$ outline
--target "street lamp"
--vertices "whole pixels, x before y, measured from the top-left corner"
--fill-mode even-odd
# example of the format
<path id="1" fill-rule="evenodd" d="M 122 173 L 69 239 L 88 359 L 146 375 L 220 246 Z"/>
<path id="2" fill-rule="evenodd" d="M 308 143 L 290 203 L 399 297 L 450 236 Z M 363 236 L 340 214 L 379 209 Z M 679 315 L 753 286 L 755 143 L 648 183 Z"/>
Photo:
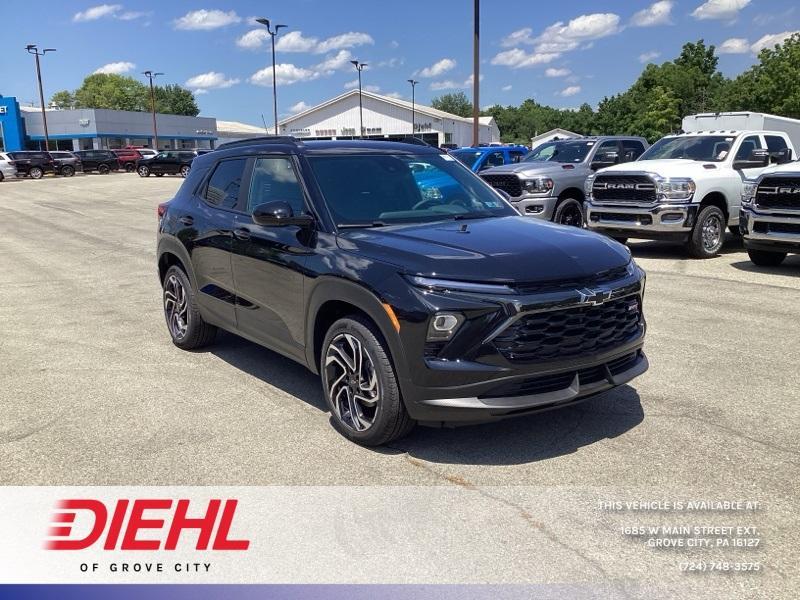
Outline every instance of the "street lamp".
<path id="1" fill-rule="evenodd" d="M 412 137 L 415 137 L 415 87 L 419 82 L 412 79 L 406 80 L 411 84 L 412 90 Z"/>
<path id="2" fill-rule="evenodd" d="M 275 135 L 278 135 L 277 97 L 276 88 L 276 71 L 275 48 L 275 37 L 277 36 L 280 29 L 288 27 L 287 25 L 276 24 L 273 32 L 270 26 L 270 20 L 265 18 L 259 18 L 255 21 L 265 26 L 271 38 L 272 48 L 272 65 L 273 87 L 273 106 Z"/>
<path id="3" fill-rule="evenodd" d="M 474 0 L 473 13 L 474 26 L 473 37 L 473 146 L 477 147 L 479 144 L 479 87 L 480 83 L 479 70 L 480 28 L 480 0 Z"/>
<path id="4" fill-rule="evenodd" d="M 360 129 L 360 137 L 364 137 L 363 116 L 362 89 L 361 72 L 367 65 L 366 63 L 361 63 L 357 60 L 353 60 L 349 62 L 355 66 L 355 67 L 358 72 L 359 105 Z"/>
<path id="5" fill-rule="evenodd" d="M 46 53 L 56 51 L 54 48 L 47 48 L 41 51 L 39 51 L 36 44 L 30 44 L 25 47 L 27 52 L 34 55 L 37 74 L 40 100 L 43 123 L 45 146 L 45 150 L 49 150 L 49 138 L 46 115 L 40 65 L 40 56 L 44 56 Z"/>
<path id="6" fill-rule="evenodd" d="M 158 138 L 156 117 L 155 102 L 153 79 L 158 76 L 165 74 L 161 72 L 153 72 L 149 70 L 142 73 L 149 79 L 152 116 L 153 124 L 154 142 L 155 150 L 158 151 Z"/>

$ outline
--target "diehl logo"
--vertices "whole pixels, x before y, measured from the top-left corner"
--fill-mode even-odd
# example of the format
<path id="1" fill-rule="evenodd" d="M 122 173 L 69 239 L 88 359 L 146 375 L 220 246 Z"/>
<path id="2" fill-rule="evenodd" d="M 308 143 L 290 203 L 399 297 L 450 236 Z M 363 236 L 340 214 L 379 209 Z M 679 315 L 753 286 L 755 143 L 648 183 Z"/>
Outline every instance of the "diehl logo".
<path id="1" fill-rule="evenodd" d="M 583 304 L 589 304 L 593 306 L 599 306 L 611 298 L 612 291 L 608 290 L 598 290 L 585 289 L 579 290 L 580 296 L 580 302 Z"/>
<path id="2" fill-rule="evenodd" d="M 188 517 L 190 500 L 152 499 L 118 500 L 111 513 L 102 501 L 94 499 L 66 499 L 57 503 L 45 547 L 51 550 L 82 550 L 94 545 L 104 537 L 102 548 L 106 550 L 175 550 L 182 532 L 189 530 L 198 531 L 196 550 L 230 550 L 248 550 L 249 540 L 228 539 L 238 501 L 233 499 L 210 499 L 204 514 L 197 517 Z M 80 513 L 92 519 L 88 534 L 82 526 L 82 533 L 73 537 L 73 524 Z"/>

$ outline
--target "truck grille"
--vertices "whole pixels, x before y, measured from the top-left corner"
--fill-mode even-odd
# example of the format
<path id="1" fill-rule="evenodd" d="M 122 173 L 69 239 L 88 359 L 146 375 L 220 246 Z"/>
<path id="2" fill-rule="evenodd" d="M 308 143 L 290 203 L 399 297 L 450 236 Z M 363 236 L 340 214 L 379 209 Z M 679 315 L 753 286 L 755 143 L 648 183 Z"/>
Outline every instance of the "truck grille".
<path id="1" fill-rule="evenodd" d="M 481 176 L 487 183 L 496 188 L 504 191 L 512 197 L 518 197 L 522 195 L 522 187 L 519 179 L 516 175 L 496 174 L 486 174 Z"/>
<path id="2" fill-rule="evenodd" d="M 595 199 L 601 201 L 652 203 L 656 201 L 656 187 L 652 179 L 645 175 L 629 175 L 621 176 L 600 174 L 596 177 L 592 186 L 592 194 Z"/>
<path id="3" fill-rule="evenodd" d="M 498 351 L 510 362 L 519 363 L 562 359 L 579 355 L 588 355 L 612 349 L 635 339 L 643 333 L 639 296 L 628 296 L 598 305 L 528 314 L 518 319 L 494 338 L 493 342 Z"/>
<path id="4" fill-rule="evenodd" d="M 800 209 L 800 177 L 765 177 L 760 181 L 756 194 L 756 204 L 762 208 L 796 210 Z"/>

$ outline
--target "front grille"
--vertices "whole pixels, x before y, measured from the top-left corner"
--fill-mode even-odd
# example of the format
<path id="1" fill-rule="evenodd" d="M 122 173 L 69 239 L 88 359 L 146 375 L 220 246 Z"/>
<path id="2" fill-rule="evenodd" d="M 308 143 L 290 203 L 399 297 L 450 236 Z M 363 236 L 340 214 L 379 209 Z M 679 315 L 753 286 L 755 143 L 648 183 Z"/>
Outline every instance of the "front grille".
<path id="1" fill-rule="evenodd" d="M 623 176 L 611 175 L 598 175 L 592 185 L 592 194 L 595 199 L 601 201 L 652 203 L 656 200 L 655 182 L 646 175 L 627 175 Z"/>
<path id="2" fill-rule="evenodd" d="M 520 180 L 516 175 L 500 174 L 486 174 L 481 176 L 487 183 L 496 188 L 504 191 L 513 197 L 518 197 L 522 195 L 522 188 Z"/>
<path id="3" fill-rule="evenodd" d="M 800 177 L 765 177 L 760 181 L 756 194 L 756 204 L 762 208 L 779 209 L 800 210 Z"/>
<path id="4" fill-rule="evenodd" d="M 582 355 L 588 355 L 612 349 L 641 336 L 642 330 L 640 301 L 638 296 L 627 296 L 595 306 L 585 306 L 560 310 L 533 313 L 520 317 L 494 338 L 493 342 L 498 351 L 510 362 L 521 363 L 562 359 Z"/>
<path id="5" fill-rule="evenodd" d="M 627 265 L 618 267 L 606 270 L 588 277 L 564 280 L 539 282 L 520 283 L 515 286 L 518 292 L 523 294 L 540 293 L 545 293 L 566 290 L 586 288 L 594 288 L 598 286 L 615 282 L 623 278 L 627 275 L 628 269 Z"/>
<path id="6" fill-rule="evenodd" d="M 771 222 L 765 222 L 759 221 L 754 224 L 753 228 L 754 232 L 764 234 L 773 233 L 800 234 L 800 224 Z"/>

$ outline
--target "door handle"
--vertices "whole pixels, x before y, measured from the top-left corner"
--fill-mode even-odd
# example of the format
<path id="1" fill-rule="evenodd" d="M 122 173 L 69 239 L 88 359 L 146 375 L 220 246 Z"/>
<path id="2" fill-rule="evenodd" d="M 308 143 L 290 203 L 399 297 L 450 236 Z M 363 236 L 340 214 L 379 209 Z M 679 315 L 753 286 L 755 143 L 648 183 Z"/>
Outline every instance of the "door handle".
<path id="1" fill-rule="evenodd" d="M 187 226 L 189 226 L 193 225 L 193 217 L 186 215 L 179 218 L 179 222 Z"/>
<path id="2" fill-rule="evenodd" d="M 238 228 L 233 231 L 233 236 L 240 240 L 245 241 L 250 239 L 250 231 L 245 228 Z"/>

